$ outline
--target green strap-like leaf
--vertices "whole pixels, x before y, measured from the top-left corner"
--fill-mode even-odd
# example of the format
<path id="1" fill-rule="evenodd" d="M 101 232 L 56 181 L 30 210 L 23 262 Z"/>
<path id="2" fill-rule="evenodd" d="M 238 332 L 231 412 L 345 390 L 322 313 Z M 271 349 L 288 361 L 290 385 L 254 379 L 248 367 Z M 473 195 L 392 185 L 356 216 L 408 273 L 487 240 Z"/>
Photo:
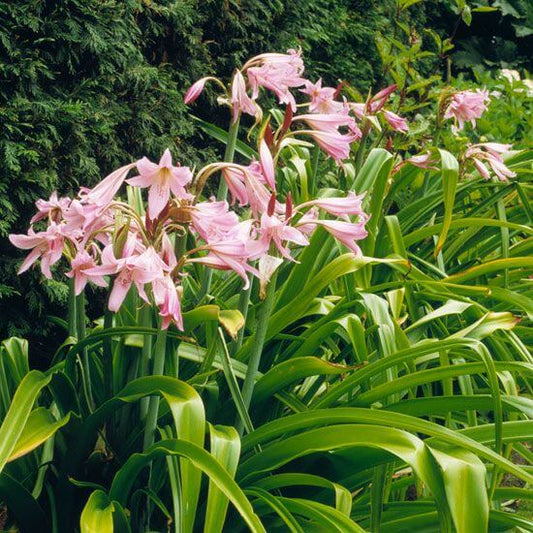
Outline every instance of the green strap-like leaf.
<path id="1" fill-rule="evenodd" d="M 210 452 L 225 469 L 233 479 L 238 465 L 240 454 L 240 438 L 235 428 L 227 426 L 215 426 L 209 425 L 210 433 Z M 227 496 L 210 478 L 204 530 L 207 533 L 216 533 L 222 531 L 227 511 L 229 500 Z"/>
<path id="2" fill-rule="evenodd" d="M 343 365 L 336 364 L 325 361 L 316 357 L 296 357 L 281 363 L 273 367 L 258 380 L 254 392 L 254 402 L 261 402 L 273 395 L 291 383 L 298 381 L 308 376 L 321 375 L 329 375 L 340 374 L 348 372 L 350 368 Z"/>
<path id="3" fill-rule="evenodd" d="M 43 407 L 39 407 L 31 412 L 22 432 L 8 460 L 12 461 L 32 451 L 46 441 L 62 427 L 66 425 L 70 418 L 70 414 L 57 421 L 50 411 Z"/>
<path id="4" fill-rule="evenodd" d="M 204 472 L 228 497 L 253 532 L 266 532 L 258 517 L 254 512 L 250 503 L 239 486 L 217 460 L 205 450 L 189 442 L 170 439 L 156 443 L 143 454 L 133 454 L 116 474 L 109 493 L 111 500 L 117 500 L 120 504 L 125 504 L 134 483 L 141 470 L 156 458 L 171 455 L 175 455 L 187 458 L 198 468 Z"/>
<path id="5" fill-rule="evenodd" d="M 28 532 L 49 531 L 49 521 L 47 516 L 37 501 L 32 495 L 24 486 L 4 472 L 0 474 L 0 499 L 7 507 L 9 513 L 16 521 L 18 525 L 23 532 Z"/>
<path id="6" fill-rule="evenodd" d="M 434 255 L 437 256 L 445 243 L 452 219 L 459 172 L 459 164 L 456 158 L 451 154 L 445 150 L 439 149 L 441 161 L 441 170 L 443 191 L 444 215 L 442 227 L 440 235 L 436 245 Z"/>
<path id="7" fill-rule="evenodd" d="M 114 529 L 113 524 L 113 519 L 114 505 L 103 491 L 99 490 L 95 490 L 91 494 L 82 512 L 80 520 L 80 529 L 81 533 L 113 533 Z"/>
<path id="8" fill-rule="evenodd" d="M 21 435 L 25 427 L 33 406 L 40 392 L 51 380 L 51 376 L 46 376 L 42 373 L 38 371 L 30 371 L 23 379 L 16 391 L 9 409 L 3 422 L 0 428 L 0 472 L 2 471 L 6 463 L 10 458 Z"/>

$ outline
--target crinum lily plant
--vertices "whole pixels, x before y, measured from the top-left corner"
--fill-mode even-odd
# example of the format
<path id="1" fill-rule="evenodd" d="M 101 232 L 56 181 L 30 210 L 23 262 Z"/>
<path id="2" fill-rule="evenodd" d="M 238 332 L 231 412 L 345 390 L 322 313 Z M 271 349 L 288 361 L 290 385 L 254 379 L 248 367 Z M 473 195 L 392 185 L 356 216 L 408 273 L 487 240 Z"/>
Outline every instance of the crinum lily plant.
<path id="1" fill-rule="evenodd" d="M 20 382 L 0 435 L 0 499 L 16 510 L 29 509 L 15 518 L 30 531 L 46 525 L 61 531 L 147 531 L 166 527 L 182 533 L 244 530 L 345 531 L 379 530 L 384 520 L 392 531 L 412 516 L 383 507 L 390 493 L 404 503 L 406 487 L 415 486 L 417 499 L 413 524 L 466 533 L 484 531 L 489 521 L 489 504 L 504 471 L 530 482 L 530 475 L 504 457 L 502 432 L 497 428 L 494 449 L 479 442 L 455 432 L 476 410 L 475 383 L 466 379 L 465 365 L 486 373 L 492 398 L 499 398 L 498 380 L 483 340 L 495 317 L 479 317 L 483 306 L 456 300 L 446 284 L 445 260 L 452 256 L 451 287 L 461 293 L 462 272 L 462 236 L 443 257 L 443 243 L 464 221 L 452 222 L 459 177 L 481 178 L 483 193 L 517 175 L 507 164 L 511 146 L 494 142 L 471 143 L 465 135 L 488 108 L 488 92 L 443 90 L 438 101 L 434 137 L 399 157 L 393 142 L 406 138 L 411 126 L 399 113 L 396 84 L 358 101 L 342 82 L 336 88 L 306 78 L 300 50 L 258 55 L 236 70 L 228 83 L 211 76 L 196 81 L 184 95 L 185 105 L 200 106 L 207 83 L 230 114 L 228 133 L 197 119 L 207 133 L 227 144 L 224 159 L 195 170 L 168 148 L 156 162 L 144 157 L 117 169 L 92 188 L 83 187 L 74 199 L 56 195 L 38 202 L 28 233 L 9 236 L 14 245 L 29 252 L 18 272 L 25 272 L 39 262 L 44 277 L 66 276 L 70 287 L 68 318 L 63 324 L 70 332 L 45 373 L 30 371 Z M 468 415 L 436 423 L 422 418 L 435 400 L 425 380 L 435 371 L 450 405 L 459 406 L 451 381 L 457 367 L 460 390 L 469 392 Z M 7 461 L 15 467 L 45 442 L 32 495 L 17 483 L 13 470 L 1 477 Z M 86 294 L 97 303 L 107 287 L 104 316 L 89 322 L 86 315 Z M 451 130 L 459 157 L 433 146 L 446 126 Z M 504 200 L 498 195 L 499 230 L 524 231 L 519 224 L 506 222 Z M 436 347 L 422 334 L 432 323 L 445 340 Z M 515 319 L 497 312 L 494 329 L 512 329 Z M 465 327 L 447 317 L 470 311 L 476 322 Z M 469 206 L 469 180 L 461 189 L 461 203 Z M 502 355 L 500 367 L 510 375 L 516 368 Z M 492 464 L 489 488 L 485 486 L 486 468 L 480 457 Z M 493 422 L 502 425 L 502 409 L 495 406 Z M 43 390 L 50 390 L 38 408 L 31 408 Z M 477 511 L 472 515 L 465 510 L 463 494 Z M 304 496 L 293 497 L 293 486 L 305 487 Z M 360 459 L 349 454 L 354 447 L 365 449 Z M 511 301 L 505 290 L 498 288 L 503 302 Z M 483 247 L 493 254 L 493 238 Z M 484 395 L 482 411 L 492 405 Z M 424 259 L 410 262 L 416 251 Z M 419 195 L 410 206 L 411 191 Z M 294 463 L 305 472 L 289 470 Z"/>

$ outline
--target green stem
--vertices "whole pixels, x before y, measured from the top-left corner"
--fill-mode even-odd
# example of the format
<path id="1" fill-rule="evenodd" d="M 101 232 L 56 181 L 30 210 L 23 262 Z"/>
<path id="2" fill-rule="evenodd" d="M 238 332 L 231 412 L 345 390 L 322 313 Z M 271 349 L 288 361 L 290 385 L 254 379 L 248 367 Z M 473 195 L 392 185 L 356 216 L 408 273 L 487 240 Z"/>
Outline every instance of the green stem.
<path id="1" fill-rule="evenodd" d="M 85 339 L 86 335 L 85 297 L 82 291 L 80 295 L 76 296 L 77 326 L 77 338 L 79 342 Z M 94 399 L 92 394 L 90 366 L 88 350 L 86 346 L 82 350 L 82 362 L 86 387 L 87 397 L 90 411 L 94 410 Z"/>
<path id="2" fill-rule="evenodd" d="M 75 337 L 77 336 L 76 311 L 76 298 L 74 286 L 74 278 L 70 278 L 68 282 L 69 289 L 68 298 L 68 316 L 67 316 L 69 336 Z"/>
<path id="3" fill-rule="evenodd" d="M 509 228 L 502 225 L 500 229 L 501 235 L 502 258 L 509 258 L 509 243 L 510 237 L 509 232 Z M 501 222 L 506 223 L 507 219 L 504 200 L 502 197 L 497 200 L 496 206 L 497 216 Z M 503 277 L 504 287 L 507 288 L 509 283 L 509 273 L 507 269 L 504 269 L 503 273 Z M 496 188 L 495 193 L 498 192 Z"/>
<path id="4" fill-rule="evenodd" d="M 250 301 L 250 297 L 253 283 L 253 277 L 250 273 L 249 278 L 249 285 L 247 289 L 242 291 L 239 296 L 238 304 L 237 308 L 241 313 L 244 319 L 244 323 L 243 327 L 239 330 L 236 341 L 233 344 L 231 348 L 232 355 L 236 354 L 240 349 L 242 345 L 244 336 L 246 323 Z"/>
<path id="5" fill-rule="evenodd" d="M 356 178 L 362 166 L 364 153 L 365 151 L 366 140 L 368 136 L 368 132 L 364 131 L 359 143 L 359 146 L 356 154 L 355 161 L 355 178 Z"/>
<path id="6" fill-rule="evenodd" d="M 238 136 L 239 125 L 240 121 L 240 115 L 235 122 L 231 122 L 228 132 L 228 137 L 224 155 L 224 162 L 233 162 L 235 152 L 235 148 Z M 217 196 L 217 200 L 225 200 L 227 196 L 228 188 L 226 183 L 224 179 L 220 179 L 219 186 Z"/>
<path id="7" fill-rule="evenodd" d="M 152 335 L 144 335 L 141 357 L 140 375 L 141 377 L 149 375 L 150 363 L 152 352 Z M 151 328 L 153 326 L 152 319 L 152 310 L 149 305 L 145 305 L 141 308 L 140 313 L 139 322 L 142 327 L 147 327 Z M 145 420 L 147 415 L 149 402 L 149 398 L 142 398 L 140 401 L 140 419 Z"/>
<path id="8" fill-rule="evenodd" d="M 319 162 L 321 150 L 319 146 L 315 146 L 313 154 L 312 165 L 312 171 L 311 180 L 309 188 L 309 193 L 312 199 L 314 198 L 316 189 L 316 182 L 318 171 Z M 306 197 L 306 202 L 308 199 Z"/>
<path id="9" fill-rule="evenodd" d="M 268 285 L 265 299 L 260 306 L 257 316 L 257 322 L 256 331 L 253 339 L 252 346 L 242 390 L 242 395 L 245 407 L 248 410 L 250 406 L 261 357 L 266 337 L 268 327 L 268 323 L 273 307 L 275 298 L 277 271 L 272 276 Z M 236 424 L 239 432 L 242 436 L 243 428 L 242 423 L 239 418 Z"/>
<path id="10" fill-rule="evenodd" d="M 113 361 L 112 340 L 110 336 L 103 339 L 103 366 L 104 374 L 105 394 L 105 398 L 108 399 L 112 397 L 114 392 L 113 381 Z M 113 324 L 113 313 L 107 308 L 104 315 L 104 330 L 112 329 Z"/>
<path id="11" fill-rule="evenodd" d="M 149 405 L 146 419 L 143 446 L 143 450 L 145 450 L 151 446 L 154 441 L 157 422 L 159 402 L 159 396 L 151 396 L 149 400 Z M 166 351 L 167 329 L 159 329 L 155 344 L 153 360 L 153 366 L 151 375 L 155 376 L 164 374 L 164 370 Z"/>

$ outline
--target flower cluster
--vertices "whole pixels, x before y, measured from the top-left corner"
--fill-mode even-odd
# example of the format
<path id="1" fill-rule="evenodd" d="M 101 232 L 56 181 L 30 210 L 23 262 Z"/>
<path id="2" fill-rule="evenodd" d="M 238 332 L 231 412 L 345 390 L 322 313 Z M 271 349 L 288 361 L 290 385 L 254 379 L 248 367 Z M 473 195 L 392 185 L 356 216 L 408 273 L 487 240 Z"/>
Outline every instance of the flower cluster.
<path id="1" fill-rule="evenodd" d="M 490 179 L 490 172 L 487 166 L 489 166 L 500 181 L 505 182 L 511 177 L 515 177 L 516 173 L 510 170 L 504 163 L 503 155 L 510 151 L 512 145 L 490 142 L 485 143 L 481 143 L 469 146 L 465 153 L 465 161 L 471 161 L 478 172 L 485 179 Z"/>
<path id="2" fill-rule="evenodd" d="M 257 141 L 258 158 L 247 165 L 231 163 L 213 163 L 193 173 L 189 167 L 174 164 L 168 149 L 157 163 L 144 158 L 115 170 L 92 189 L 82 188 L 75 199 L 60 198 L 54 192 L 49 200 L 38 200 L 36 214 L 27 235 L 11 235 L 10 240 L 17 247 L 30 250 L 19 271 L 24 272 L 39 259 L 44 276 L 52 277 L 51 267 L 64 257 L 70 265 L 66 275 L 74 280 L 75 294 L 80 294 L 88 282 L 104 287 L 112 283 L 108 304 L 110 310 L 117 313 L 132 286 L 144 302 L 157 307 L 163 329 L 173 323 L 182 330 L 182 286 L 184 277 L 191 274 L 190 264 L 201 264 L 208 268 L 232 271 L 242 278 L 244 287 L 249 286 L 251 276 L 259 277 L 262 295 L 270 277 L 284 260 L 295 261 L 293 248 L 308 245 L 310 236 L 319 225 L 356 254 L 362 254 L 357 242 L 367 236 L 365 225 L 369 217 L 362 209 L 363 197 L 351 192 L 345 197 L 316 199 L 294 206 L 290 194 L 281 199 L 277 190 L 276 175 L 277 160 L 287 138 L 291 136 L 290 125 L 303 121 L 310 129 L 298 131 L 308 134 L 336 159 L 341 160 L 349 154 L 349 143 L 361 135 L 347 105 L 334 99 L 334 93 L 327 105 L 332 113 L 322 113 L 315 107 L 307 114 L 292 116 L 296 103 L 289 89 L 307 84 L 301 76 L 303 67 L 299 53 L 290 50 L 289 54 L 266 54 L 253 59 L 245 67 L 252 94 L 248 95 L 243 76 L 237 71 L 232 83 L 230 100 L 237 111 L 262 116 L 256 100 L 259 87 L 269 88 L 288 107 L 284 123 L 275 133 L 266 122 Z M 226 200 L 202 199 L 202 192 L 207 179 L 219 174 L 229 188 L 231 206 Z M 186 95 L 189 101 L 197 96 L 205 83 L 205 78 L 193 86 Z M 129 202 L 121 201 L 119 193 L 125 183 L 130 187 Z M 146 206 L 141 201 L 143 189 L 147 189 Z M 230 207 L 238 202 L 238 213 Z"/>
<path id="3" fill-rule="evenodd" d="M 339 164 L 349 157 L 352 144 L 360 140 L 363 135 L 359 124 L 369 118 L 368 124 L 377 122 L 370 120 L 381 114 L 389 126 L 395 131 L 404 133 L 408 131 L 407 121 L 384 107 L 391 94 L 396 90 L 396 84 L 388 87 L 362 103 L 350 102 L 346 98 L 340 99 L 341 87 L 323 87 L 321 78 L 315 83 L 302 77 L 305 69 L 300 51 L 290 50 L 286 54 L 272 53 L 259 55 L 249 60 L 240 70 L 236 70 L 229 88 L 225 87 L 221 81 L 212 77 L 205 77 L 194 83 L 187 92 L 184 98 L 185 104 L 191 104 L 198 98 L 208 81 L 214 81 L 225 91 L 220 100 L 228 103 L 232 110 L 234 123 L 243 114 L 252 115 L 259 121 L 263 114 L 258 102 L 261 88 L 271 91 L 277 98 L 279 103 L 287 106 L 286 117 L 288 124 L 284 124 L 283 135 L 302 135 L 310 137 L 325 153 Z M 308 100 L 298 104 L 296 98 L 299 93 L 307 96 Z M 290 127 L 303 123 L 308 128 L 289 131 Z M 299 108 L 305 108 L 307 112 L 300 115 L 295 115 Z"/>
<path id="4" fill-rule="evenodd" d="M 476 119 L 480 118 L 487 109 L 487 105 L 490 101 L 489 93 L 485 90 L 476 89 L 475 91 L 461 91 L 453 93 L 451 97 L 444 113 L 444 119 L 454 118 L 455 122 L 455 128 L 459 130 L 463 130 L 465 122 L 470 122 L 474 128 L 476 124 Z"/>

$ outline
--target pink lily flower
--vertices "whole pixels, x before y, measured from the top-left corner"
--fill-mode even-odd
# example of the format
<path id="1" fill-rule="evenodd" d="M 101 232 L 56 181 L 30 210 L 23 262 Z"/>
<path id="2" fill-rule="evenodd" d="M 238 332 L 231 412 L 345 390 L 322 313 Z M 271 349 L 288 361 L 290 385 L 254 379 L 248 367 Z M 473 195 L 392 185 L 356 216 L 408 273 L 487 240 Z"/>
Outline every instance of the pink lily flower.
<path id="1" fill-rule="evenodd" d="M 337 162 L 341 162 L 343 159 L 347 159 L 350 154 L 350 148 L 352 143 L 358 140 L 358 136 L 352 133 L 348 134 L 344 134 L 312 130 L 305 130 L 298 133 L 305 133 L 309 135 L 314 139 L 324 152 L 325 152 Z"/>
<path id="2" fill-rule="evenodd" d="M 38 212 L 34 215 L 30 221 L 30 225 L 47 217 L 57 223 L 61 220 L 63 212 L 67 209 L 71 201 L 69 198 L 58 198 L 57 192 L 54 191 L 48 200 L 40 199 L 36 201 L 36 205 Z"/>
<path id="3" fill-rule="evenodd" d="M 424 169 L 428 169 L 439 170 L 435 167 L 436 161 L 433 156 L 433 154 L 429 151 L 412 157 L 404 161 L 404 163 L 409 163 L 419 168 Z"/>
<path id="4" fill-rule="evenodd" d="M 505 164 L 502 156 L 511 149 L 511 145 L 498 143 L 481 143 L 469 147 L 465 153 L 465 159 L 470 159 L 482 177 L 485 179 L 490 179 L 490 172 L 485 163 L 487 163 L 499 180 L 503 182 L 507 182 L 509 178 L 515 177 L 516 173 L 510 170 Z"/>
<path id="5" fill-rule="evenodd" d="M 96 267 L 95 259 L 85 250 L 80 250 L 71 262 L 71 270 L 65 274 L 70 278 L 74 278 L 74 284 L 75 294 L 79 295 L 83 290 L 89 280 L 100 287 L 107 287 L 107 283 L 102 275 L 90 275 L 85 272 L 88 269 Z"/>
<path id="6" fill-rule="evenodd" d="M 113 199 L 125 180 L 129 172 L 137 163 L 132 163 L 116 170 L 111 173 L 92 189 L 84 190 L 82 200 L 100 206 L 105 206 L 112 202 Z"/>
<path id="7" fill-rule="evenodd" d="M 316 221 L 318 220 L 319 214 L 317 207 L 312 207 L 300 218 L 297 224 L 298 230 L 306 236 L 310 236 L 316 229 Z M 303 204 L 300 204 L 297 209 L 301 208 Z"/>
<path id="8" fill-rule="evenodd" d="M 351 190 L 346 197 L 340 197 L 322 198 L 303 203 L 298 206 L 296 210 L 312 206 L 318 207 L 335 216 L 342 217 L 350 215 L 357 215 L 363 217 L 367 217 L 362 208 L 362 201 L 366 194 L 357 195 Z"/>
<path id="9" fill-rule="evenodd" d="M 251 221 L 246 221 L 238 224 L 224 239 L 216 242 L 210 242 L 203 248 L 209 252 L 206 256 L 188 259 L 188 262 L 200 263 L 219 270 L 232 270 L 238 274 L 244 281 L 244 289 L 248 288 L 249 284 L 247 273 L 248 272 L 258 275 L 257 270 L 247 263 L 249 257 L 248 242 L 250 238 Z"/>
<path id="10" fill-rule="evenodd" d="M 87 276 L 118 274 L 114 281 L 112 290 L 109 299 L 109 310 L 117 313 L 133 283 L 135 284 L 140 297 L 149 304 L 149 301 L 144 286 L 162 277 L 169 268 L 158 255 L 152 247 L 150 247 L 140 254 L 132 254 L 131 243 L 127 250 L 125 249 L 122 258 L 116 259 L 113 252 L 112 246 L 106 247 L 102 254 L 102 265 L 83 270 Z"/>
<path id="11" fill-rule="evenodd" d="M 259 150 L 260 162 L 263 175 L 266 181 L 270 188 L 274 191 L 276 190 L 275 175 L 274 163 L 272 155 L 264 139 L 261 139 Z"/>
<path id="12" fill-rule="evenodd" d="M 396 90 L 397 86 L 396 83 L 385 88 L 380 91 L 370 99 L 367 105 L 368 111 L 372 114 L 376 113 L 382 109 L 392 93 Z"/>
<path id="13" fill-rule="evenodd" d="M 383 110 L 384 117 L 389 125 L 393 130 L 398 131 L 403 133 L 407 133 L 409 128 L 406 119 L 392 112 L 387 110 Z"/>
<path id="14" fill-rule="evenodd" d="M 193 196 L 185 190 L 185 186 L 191 182 L 192 178 L 192 173 L 188 167 L 176 166 L 172 165 L 172 157 L 169 149 L 166 149 L 158 164 L 151 162 L 148 158 L 144 157 L 137 163 L 137 168 L 139 172 L 139 176 L 126 180 L 131 185 L 143 188 L 149 187 L 148 204 L 148 216 L 153 220 L 158 216 L 167 204 L 170 198 L 171 191 L 178 199 L 191 199 Z"/>
<path id="15" fill-rule="evenodd" d="M 205 77 L 196 81 L 187 91 L 184 97 L 184 104 L 188 105 L 194 102 L 200 95 L 203 92 L 206 82 L 215 78 L 211 77 Z"/>
<path id="16" fill-rule="evenodd" d="M 488 91 L 484 90 L 476 89 L 476 91 L 463 91 L 457 92 L 453 95 L 449 104 L 444 114 L 444 119 L 454 118 L 458 127 L 457 129 L 462 130 L 465 122 L 470 122 L 473 128 L 476 124 L 476 119 L 480 118 L 487 109 L 487 105 L 490 101 Z"/>
<path id="17" fill-rule="evenodd" d="M 265 300 L 266 294 L 266 289 L 274 272 L 276 271 L 283 262 L 283 258 L 276 257 L 266 254 L 259 257 L 258 268 L 260 284 L 260 298 Z"/>
<path id="18" fill-rule="evenodd" d="M 222 175 L 226 182 L 229 190 L 231 194 L 233 203 L 237 200 L 241 206 L 250 205 L 253 215 L 257 218 L 260 213 L 266 211 L 272 193 L 263 185 L 267 182 L 261 162 L 253 161 L 249 166 L 241 166 L 235 165 L 227 166 L 222 169 Z M 284 211 L 282 207 L 277 201 L 276 206 L 276 212 Z M 263 161 L 268 170 L 268 154 L 264 157 Z M 270 173 L 273 169 L 273 162 L 270 171 Z M 272 174 L 270 178 L 272 181 Z"/>
<path id="19" fill-rule="evenodd" d="M 41 258 L 41 269 L 43 273 L 48 279 L 52 278 L 50 267 L 59 261 L 62 255 L 64 240 L 63 227 L 52 221 L 45 231 L 35 233 L 34 228 L 30 228 L 27 235 L 21 234 L 13 234 L 9 235 L 10 242 L 15 246 L 21 249 L 32 250 L 23 262 L 17 273 L 21 274 L 29 269 L 34 264 L 37 259 Z"/>
<path id="20" fill-rule="evenodd" d="M 241 112 L 249 115 L 257 117 L 260 112 L 258 105 L 249 97 L 247 93 L 245 80 L 241 72 L 237 70 L 234 76 L 231 87 L 232 95 L 230 100 L 233 110 L 233 121 L 235 124 Z"/>
<path id="21" fill-rule="evenodd" d="M 233 167 L 226 167 L 222 169 L 222 176 L 226 183 L 232 199 L 232 204 L 233 206 L 237 200 L 240 206 L 246 206 L 249 202 L 246 185 L 245 184 L 245 176 L 244 172 Z"/>
<path id="22" fill-rule="evenodd" d="M 346 111 L 345 113 L 318 114 L 320 113 L 300 115 L 293 119 L 293 122 L 301 120 L 305 121 L 312 129 L 323 132 L 336 134 L 341 132 L 338 131 L 340 127 L 348 127 L 353 136 L 358 140 L 362 137 L 362 133 L 356 123 L 354 118 L 349 116 Z"/>
<path id="23" fill-rule="evenodd" d="M 154 280 L 152 284 L 153 293 L 156 305 L 159 307 L 159 314 L 162 318 L 161 329 L 168 329 L 169 325 L 173 322 L 179 330 L 183 331 L 183 319 L 181 309 L 180 295 L 178 290 L 170 276 L 166 275 L 161 278 Z"/>
<path id="24" fill-rule="evenodd" d="M 296 110 L 296 102 L 293 95 L 290 92 L 290 88 L 300 87 L 305 84 L 305 79 L 300 76 L 304 70 L 304 66 L 301 57 L 301 52 L 293 50 L 289 50 L 287 54 L 264 54 L 257 56 L 246 63 L 243 69 L 247 73 L 249 82 L 252 89 L 252 99 L 256 99 L 259 94 L 259 87 L 263 87 L 274 92 L 278 98 L 279 102 L 290 105 L 294 113 Z"/>
<path id="25" fill-rule="evenodd" d="M 212 200 L 207 202 L 200 202 L 194 205 L 191 211 L 192 227 L 204 241 L 209 242 L 225 238 L 239 223 L 238 215 L 230 210 L 227 201 L 216 201 Z"/>
<path id="26" fill-rule="evenodd" d="M 368 233 L 365 228 L 366 219 L 360 222 L 354 223 L 342 221 L 319 220 L 314 223 L 323 226 L 326 230 L 358 256 L 362 256 L 362 252 L 356 242 L 367 237 Z"/>
<path id="27" fill-rule="evenodd" d="M 310 96 L 311 100 L 309 104 L 309 113 L 315 113 L 329 114 L 334 113 L 342 113 L 346 107 L 345 103 L 334 100 L 337 92 L 337 88 L 327 87 L 322 87 L 322 79 L 320 79 L 314 84 L 307 80 L 305 82 L 305 89 L 300 89 L 301 92 Z"/>
<path id="28" fill-rule="evenodd" d="M 277 216 L 263 213 L 261 217 L 261 224 L 259 230 L 260 236 L 258 240 L 250 243 L 249 250 L 251 259 L 256 259 L 268 252 L 271 242 L 273 242 L 282 256 L 289 260 L 294 261 L 287 246 L 283 244 L 291 242 L 301 246 L 309 245 L 309 241 L 301 231 L 289 225 L 288 221 L 283 221 Z"/>
<path id="29" fill-rule="evenodd" d="M 361 120 L 365 117 L 366 113 L 366 105 L 365 103 L 361 103 L 349 102 L 348 105 L 350 109 L 359 120 Z"/>

